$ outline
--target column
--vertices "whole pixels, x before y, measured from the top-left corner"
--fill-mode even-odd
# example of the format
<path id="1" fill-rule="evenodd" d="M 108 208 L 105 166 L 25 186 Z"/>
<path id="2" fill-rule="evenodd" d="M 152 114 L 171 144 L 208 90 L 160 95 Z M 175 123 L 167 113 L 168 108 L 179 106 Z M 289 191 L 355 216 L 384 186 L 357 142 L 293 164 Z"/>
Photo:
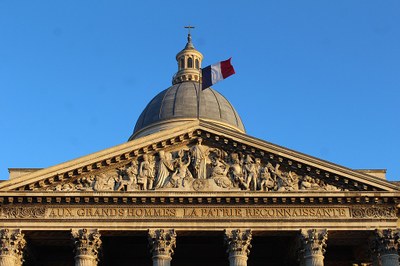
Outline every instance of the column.
<path id="1" fill-rule="evenodd" d="M 83 229 L 72 229 L 71 232 L 75 247 L 75 266 L 96 266 L 98 262 L 98 257 L 102 242 L 100 238 L 101 235 L 97 229 L 93 230 Z"/>
<path id="2" fill-rule="evenodd" d="M 152 253 L 153 266 L 170 266 L 170 265 L 176 244 L 176 234 L 174 229 L 167 230 L 161 229 L 156 230 L 148 230 L 148 238 L 150 249 L 151 255 Z"/>
<path id="3" fill-rule="evenodd" d="M 375 235 L 369 239 L 370 257 L 372 263 L 371 266 L 381 266 L 380 261 L 380 257 L 378 249 L 378 242 Z"/>
<path id="4" fill-rule="evenodd" d="M 234 230 L 225 230 L 225 243 L 227 246 L 227 252 L 229 255 L 229 262 L 230 266 L 246 266 L 249 253 L 250 253 L 252 235 L 251 230 L 246 230 L 242 231 L 239 229 Z"/>
<path id="5" fill-rule="evenodd" d="M 300 254 L 301 265 L 308 266 L 324 266 L 324 256 L 328 234 L 327 230 L 318 230 L 314 229 L 304 230 L 302 229 L 300 233 L 301 247 L 301 256 Z"/>
<path id="6" fill-rule="evenodd" d="M 400 240 L 399 231 L 390 229 L 383 230 L 377 229 L 375 232 L 375 245 L 376 250 L 379 255 L 381 262 L 381 266 L 399 266 L 399 257 L 398 252 L 399 244 Z"/>
<path id="7" fill-rule="evenodd" d="M 0 232 L 0 266 L 21 266 L 23 262 L 23 251 L 26 245 L 26 242 L 24 238 L 24 234 L 22 234 L 20 230 L 1 229 Z"/>

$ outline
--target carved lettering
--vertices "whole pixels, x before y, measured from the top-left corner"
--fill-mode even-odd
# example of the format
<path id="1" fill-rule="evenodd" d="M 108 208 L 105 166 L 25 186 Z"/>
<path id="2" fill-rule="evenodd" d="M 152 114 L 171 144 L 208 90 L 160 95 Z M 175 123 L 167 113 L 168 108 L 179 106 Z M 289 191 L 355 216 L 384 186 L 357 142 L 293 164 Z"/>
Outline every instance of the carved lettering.
<path id="1" fill-rule="evenodd" d="M 396 219 L 396 213 L 394 207 L 307 207 L 237 207 L 235 208 L 222 206 L 216 207 L 179 207 L 175 206 L 163 207 L 126 207 L 120 206 L 116 207 L 100 206 L 72 207 L 66 207 L 52 206 L 37 208 L 17 206 L 19 207 L 2 207 L 0 219 L 30 219 L 34 218 L 57 219 L 104 219 L 108 218 L 127 219 L 167 219 L 171 218 L 182 219 L 240 219 L 244 218 L 255 219 L 341 219 L 345 218 L 366 219 Z"/>

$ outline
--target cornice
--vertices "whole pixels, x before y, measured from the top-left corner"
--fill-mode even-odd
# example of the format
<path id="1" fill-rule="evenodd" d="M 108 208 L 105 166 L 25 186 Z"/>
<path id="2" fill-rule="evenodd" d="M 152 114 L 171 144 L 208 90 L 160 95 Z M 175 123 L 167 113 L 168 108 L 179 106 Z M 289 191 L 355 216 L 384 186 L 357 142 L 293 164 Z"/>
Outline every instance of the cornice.
<path id="1" fill-rule="evenodd" d="M 310 204 L 347 205 L 357 204 L 378 205 L 396 205 L 400 203 L 400 192 L 316 192 L 273 192 L 269 193 L 251 192 L 195 192 L 191 193 L 187 192 L 176 192 L 166 191 L 162 193 L 156 191 L 130 192 L 62 192 L 32 192 L 28 193 L 20 191 L 13 191 L 11 192 L 3 192 L 0 196 L 0 204 L 96 204 L 191 204 L 195 205 L 200 204 L 240 204 L 285 205 L 300 204 L 306 206 Z"/>

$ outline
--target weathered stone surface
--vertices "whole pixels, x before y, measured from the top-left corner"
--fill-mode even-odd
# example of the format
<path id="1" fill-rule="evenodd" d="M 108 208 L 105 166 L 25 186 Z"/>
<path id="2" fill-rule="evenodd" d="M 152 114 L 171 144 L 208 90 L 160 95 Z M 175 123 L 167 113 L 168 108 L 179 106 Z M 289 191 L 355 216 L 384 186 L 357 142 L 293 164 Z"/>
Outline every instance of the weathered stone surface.
<path id="1" fill-rule="evenodd" d="M 176 246 L 176 234 L 174 229 L 167 230 L 161 229 L 155 230 L 148 230 L 148 238 L 150 249 L 151 255 L 152 253 L 153 266 L 169 266 L 171 262 L 173 253 Z"/>
<path id="2" fill-rule="evenodd" d="M 71 233 L 75 246 L 75 266 L 96 266 L 99 259 L 98 257 L 102 242 L 100 238 L 100 234 L 98 230 L 78 229 L 71 229 Z"/>
<path id="3" fill-rule="evenodd" d="M 233 230 L 225 230 L 225 243 L 227 247 L 227 250 L 230 266 L 247 266 L 247 261 L 251 246 L 252 234 L 250 229 L 243 231 L 239 229 Z"/>
<path id="4" fill-rule="evenodd" d="M 26 245 L 26 242 L 24 238 L 24 234 L 22 234 L 20 230 L 1 229 L 0 232 L 0 266 L 18 266 L 22 265 L 23 261 L 23 252 Z"/>
<path id="5" fill-rule="evenodd" d="M 302 229 L 300 232 L 301 249 L 300 254 L 300 258 L 302 265 L 307 266 L 324 266 L 324 256 L 327 246 L 326 242 L 328 238 L 328 234 L 327 230 L 322 230 L 310 229 L 306 230 Z"/>
<path id="6" fill-rule="evenodd" d="M 378 254 L 380 258 L 382 266 L 399 266 L 399 257 L 398 253 L 400 242 L 400 237 L 398 229 L 394 230 L 390 229 L 377 229 L 375 231 L 375 235 L 374 252 Z"/>

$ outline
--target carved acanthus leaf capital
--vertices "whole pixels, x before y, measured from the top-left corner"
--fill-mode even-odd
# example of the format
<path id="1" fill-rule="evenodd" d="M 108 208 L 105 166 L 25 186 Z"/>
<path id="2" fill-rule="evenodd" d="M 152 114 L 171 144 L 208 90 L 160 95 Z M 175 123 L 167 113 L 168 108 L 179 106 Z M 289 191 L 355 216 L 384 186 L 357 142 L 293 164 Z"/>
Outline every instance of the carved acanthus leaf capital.
<path id="1" fill-rule="evenodd" d="M 383 230 L 379 229 L 375 229 L 375 238 L 373 244 L 373 250 L 381 255 L 390 254 L 397 254 L 397 252 L 400 246 L 400 239 L 399 230 L 395 229 L 396 230 L 388 229 Z"/>
<path id="2" fill-rule="evenodd" d="M 316 255 L 323 255 L 326 251 L 325 249 L 327 246 L 326 242 L 328 238 L 328 231 L 326 230 L 320 230 L 312 229 L 306 230 L 302 229 L 300 233 L 301 247 L 302 245 L 301 253 L 302 253 L 304 257 Z"/>
<path id="3" fill-rule="evenodd" d="M 227 246 L 227 253 L 241 253 L 247 255 L 250 253 L 252 234 L 251 230 L 245 230 L 243 231 L 239 229 L 235 229 L 237 230 L 225 230 L 225 242 Z"/>
<path id="4" fill-rule="evenodd" d="M 71 232 L 72 237 L 74 241 L 75 247 L 75 254 L 76 256 L 83 255 L 91 256 L 95 259 L 98 260 L 98 256 L 101 246 L 102 242 L 100 238 L 101 235 L 97 229 L 91 232 L 87 229 L 72 229 Z"/>
<path id="5" fill-rule="evenodd" d="M 16 230 L 2 229 L 4 230 L 0 230 L 0 255 L 11 256 L 16 257 L 14 258 L 22 264 L 23 258 L 23 251 L 26 245 L 26 242 L 24 238 L 24 234 L 20 230 Z"/>
<path id="6" fill-rule="evenodd" d="M 161 229 L 157 229 L 159 230 L 149 230 L 148 233 L 148 239 L 151 253 L 154 255 L 165 255 L 172 256 L 174 252 L 174 248 L 176 247 L 176 233 L 174 229 L 167 230 Z"/>

